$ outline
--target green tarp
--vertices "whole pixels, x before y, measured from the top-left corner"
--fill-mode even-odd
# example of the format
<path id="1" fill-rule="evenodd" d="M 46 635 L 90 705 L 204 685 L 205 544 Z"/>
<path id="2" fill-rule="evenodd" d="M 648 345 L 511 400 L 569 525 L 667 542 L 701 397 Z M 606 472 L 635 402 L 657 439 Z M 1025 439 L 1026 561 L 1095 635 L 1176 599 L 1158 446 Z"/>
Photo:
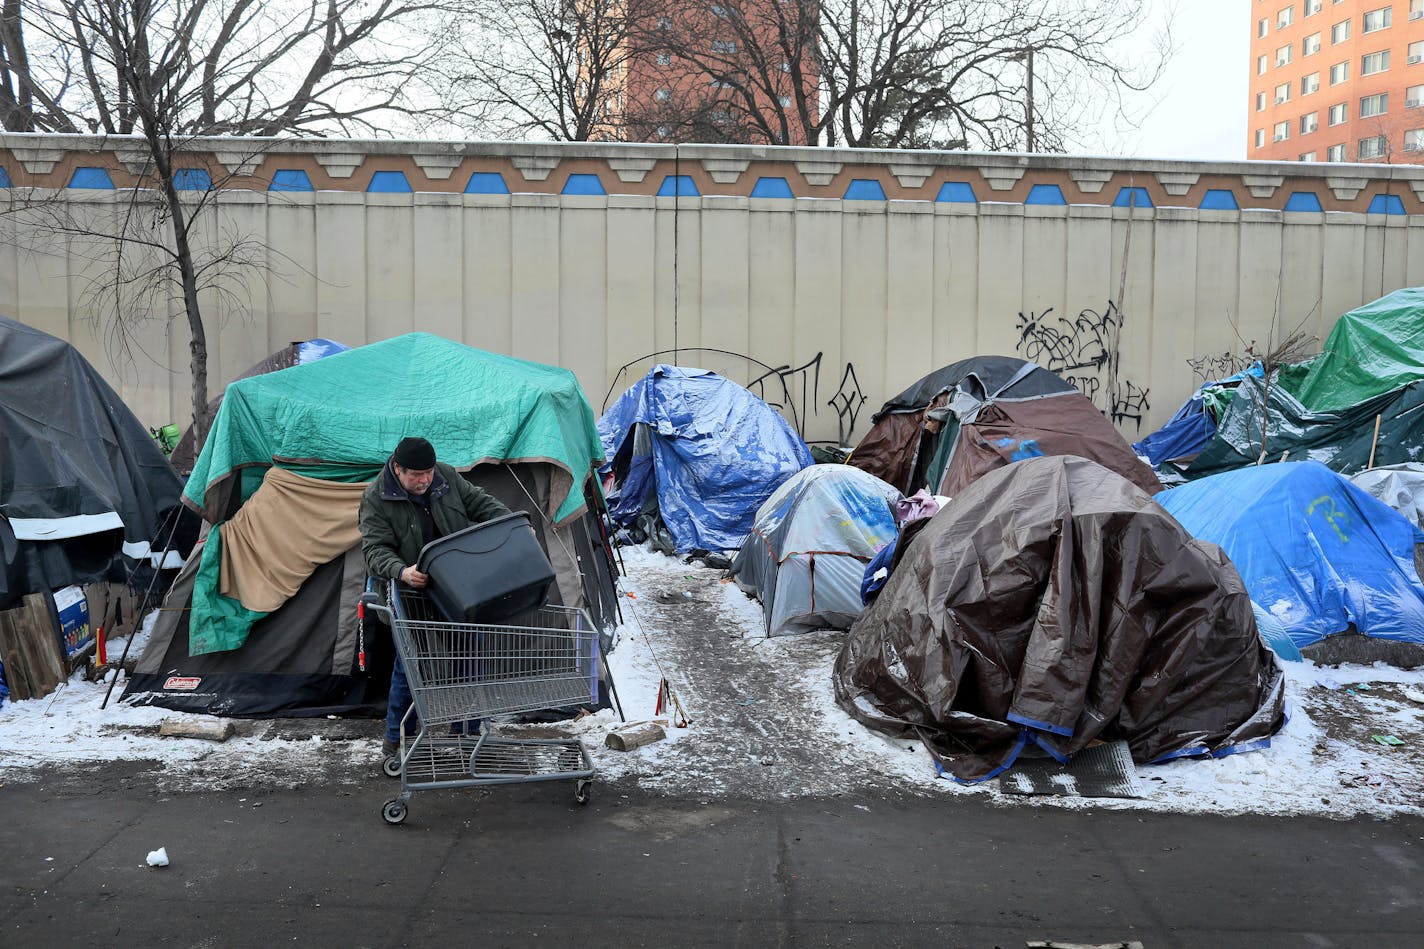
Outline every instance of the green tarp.
<path id="1" fill-rule="evenodd" d="M 214 488 L 245 466 L 282 464 L 313 475 L 308 465 L 321 464 L 357 469 L 366 477 L 373 476 L 403 436 L 420 435 L 433 442 L 440 460 L 461 469 L 485 462 L 550 461 L 570 472 L 571 487 L 552 516 L 558 523 L 577 513 L 585 502 L 578 488 L 591 466 L 604 458 L 591 409 L 572 371 L 478 350 L 429 334 L 413 333 L 354 349 L 312 363 L 234 382 L 229 388 L 184 494 L 194 506 L 211 511 L 206 502 Z"/>
<path id="2" fill-rule="evenodd" d="M 358 348 L 315 362 L 231 383 L 185 490 L 185 498 L 214 520 L 219 519 L 231 494 L 245 500 L 261 484 L 263 472 L 273 465 L 292 469 L 309 477 L 346 482 L 373 480 L 401 437 L 424 436 L 434 444 L 439 459 L 462 470 L 483 463 L 548 462 L 566 470 L 571 477 L 563 497 L 550 497 L 556 525 L 580 513 L 585 503 L 581 489 L 586 475 L 604 456 L 591 409 L 572 371 L 477 350 L 433 335 L 414 333 Z M 241 647 L 261 614 L 218 592 L 222 529 L 219 524 L 210 532 L 193 588 L 189 654 L 196 656 Z"/>
<path id="3" fill-rule="evenodd" d="M 1297 380 L 1293 373 L 1283 372 L 1282 383 L 1299 402 L 1312 412 L 1328 412 L 1349 408 L 1424 378 L 1424 287 L 1400 289 L 1341 316 L 1326 342 L 1321 356 L 1310 362 L 1302 377 Z"/>

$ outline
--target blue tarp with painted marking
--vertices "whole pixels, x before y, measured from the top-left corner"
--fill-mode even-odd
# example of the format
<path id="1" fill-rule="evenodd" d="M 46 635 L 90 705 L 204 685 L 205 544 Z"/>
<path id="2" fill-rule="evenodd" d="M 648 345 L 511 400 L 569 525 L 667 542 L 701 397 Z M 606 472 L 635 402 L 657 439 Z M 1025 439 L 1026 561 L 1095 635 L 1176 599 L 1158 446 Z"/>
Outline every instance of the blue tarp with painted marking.
<path id="1" fill-rule="evenodd" d="M 1320 463 L 1308 461 L 1246 468 L 1214 475 L 1162 493 L 1157 499 L 1193 536 L 1222 546 L 1239 571 L 1254 601 L 1282 622 L 1297 647 L 1309 646 L 1352 625 L 1361 633 L 1379 638 L 1424 643 L 1424 590 L 1414 564 L 1414 544 L 1424 542 L 1424 534 L 1403 516 Z"/>
<path id="2" fill-rule="evenodd" d="M 814 463 L 806 444 L 782 416 L 748 390 L 709 370 L 659 365 L 628 389 L 597 423 L 608 462 L 602 471 L 614 473 L 617 484 L 609 499 L 611 514 L 619 524 L 631 523 L 643 509 L 650 491 L 656 491 L 657 506 L 680 552 L 694 549 L 725 550 L 739 547 L 753 525 L 757 510 L 784 480 Z"/>

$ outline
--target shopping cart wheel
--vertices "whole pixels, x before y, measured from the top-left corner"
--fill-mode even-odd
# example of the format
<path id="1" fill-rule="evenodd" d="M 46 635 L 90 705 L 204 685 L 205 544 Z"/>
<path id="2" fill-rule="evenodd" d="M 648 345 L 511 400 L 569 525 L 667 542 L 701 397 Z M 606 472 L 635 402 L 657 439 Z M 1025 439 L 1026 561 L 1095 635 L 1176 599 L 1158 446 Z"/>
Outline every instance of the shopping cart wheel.
<path id="1" fill-rule="evenodd" d="M 388 824 L 397 825 L 403 822 L 408 812 L 408 806 L 405 802 L 398 799 L 392 799 L 384 804 L 382 811 L 382 817 Z"/>
<path id="2" fill-rule="evenodd" d="M 589 780 L 576 780 L 575 797 L 576 802 L 581 805 L 586 805 L 592 797 L 592 786 L 593 782 Z"/>
<path id="3" fill-rule="evenodd" d="M 401 759 L 399 754 L 387 756 L 383 761 L 382 766 L 382 771 L 387 777 L 394 778 L 399 778 L 401 775 Z"/>

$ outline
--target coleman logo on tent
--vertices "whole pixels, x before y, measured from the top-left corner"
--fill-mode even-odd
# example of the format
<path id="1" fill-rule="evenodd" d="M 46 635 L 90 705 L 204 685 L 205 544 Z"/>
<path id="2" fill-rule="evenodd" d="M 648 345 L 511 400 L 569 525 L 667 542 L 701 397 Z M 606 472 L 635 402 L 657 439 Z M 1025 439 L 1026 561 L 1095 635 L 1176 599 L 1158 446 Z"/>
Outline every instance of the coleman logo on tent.
<path id="1" fill-rule="evenodd" d="M 201 677 L 170 676 L 165 680 L 163 688 L 166 690 L 176 690 L 193 691 L 198 687 L 201 681 Z"/>

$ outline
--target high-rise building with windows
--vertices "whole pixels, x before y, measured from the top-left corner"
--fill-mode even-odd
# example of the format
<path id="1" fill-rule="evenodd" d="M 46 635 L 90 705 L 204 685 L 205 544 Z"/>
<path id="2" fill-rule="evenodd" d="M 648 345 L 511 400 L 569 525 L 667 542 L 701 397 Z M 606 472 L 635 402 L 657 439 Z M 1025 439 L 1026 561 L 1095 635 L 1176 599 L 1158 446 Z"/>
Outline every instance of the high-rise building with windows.
<path id="1" fill-rule="evenodd" d="M 1252 0 L 1250 79 L 1247 158 L 1262 160 L 1336 162 L 1378 161 L 1424 163 L 1424 0 Z"/>

